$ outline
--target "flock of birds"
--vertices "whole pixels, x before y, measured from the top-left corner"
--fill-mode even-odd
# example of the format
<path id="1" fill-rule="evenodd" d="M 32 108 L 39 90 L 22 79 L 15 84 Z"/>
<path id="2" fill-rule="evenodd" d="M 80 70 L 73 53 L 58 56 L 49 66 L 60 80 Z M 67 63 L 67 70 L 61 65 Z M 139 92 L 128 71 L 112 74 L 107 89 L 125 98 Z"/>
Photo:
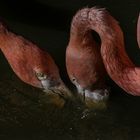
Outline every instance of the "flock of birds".
<path id="1" fill-rule="evenodd" d="M 99 101 L 105 100 L 109 97 L 109 92 L 106 86 L 105 80 L 105 76 L 108 74 L 115 83 L 128 93 L 133 95 L 140 96 L 140 68 L 135 66 L 129 58 L 125 50 L 123 33 L 117 21 L 112 17 L 108 11 L 103 8 L 98 8 L 95 7 L 91 8 L 84 8 L 78 11 L 74 17 L 71 24 L 70 37 L 68 45 L 66 49 L 66 66 L 69 77 L 72 83 L 76 86 L 78 93 L 82 98 L 80 99 L 84 100 L 88 98 L 98 102 Z M 71 93 L 62 80 L 59 73 L 59 70 L 52 57 L 47 52 L 42 50 L 36 45 L 21 36 L 14 33 L 9 30 L 5 24 L 1 22 L 0 25 L 0 48 L 7 60 L 13 70 L 20 79 L 26 83 L 39 88 L 46 92 L 52 91 L 58 94 L 63 97 L 71 94 Z M 137 26 L 137 40 L 140 48 L 140 14 L 139 16 Z M 101 45 L 95 41 L 92 35 L 92 31 L 95 31 L 99 36 L 101 40 Z"/>

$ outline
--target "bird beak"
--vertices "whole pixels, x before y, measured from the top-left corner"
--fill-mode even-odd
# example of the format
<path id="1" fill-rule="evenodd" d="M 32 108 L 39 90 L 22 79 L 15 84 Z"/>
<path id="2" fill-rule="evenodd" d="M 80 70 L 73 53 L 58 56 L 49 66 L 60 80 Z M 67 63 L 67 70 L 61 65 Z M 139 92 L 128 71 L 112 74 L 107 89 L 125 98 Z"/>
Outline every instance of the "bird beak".
<path id="1" fill-rule="evenodd" d="M 109 89 L 98 89 L 91 91 L 89 90 L 85 90 L 81 93 L 79 93 L 79 97 L 80 99 L 87 107 L 97 109 L 97 108 L 100 109 L 105 109 L 107 107 L 107 103 L 109 96 L 109 91 L 110 93 Z"/>
<path id="2" fill-rule="evenodd" d="M 98 102 L 107 101 L 109 96 L 109 90 L 107 89 L 97 89 L 93 91 L 85 90 L 85 99 L 88 98 L 94 100 L 94 102 Z"/>
<path id="3" fill-rule="evenodd" d="M 67 99 L 70 98 L 68 99 L 72 98 L 72 93 L 66 86 L 62 81 L 62 84 L 58 86 L 58 90 L 61 96 L 63 96 L 63 98 Z"/>
<path id="4" fill-rule="evenodd" d="M 46 80 L 43 81 L 41 81 L 43 89 L 44 92 L 47 93 L 52 93 L 58 95 L 62 98 L 66 100 L 66 99 L 71 98 L 72 94 L 71 92 L 66 86 L 61 79 L 59 82 L 59 84 L 55 84 L 58 82 L 50 83 L 50 81 Z"/>

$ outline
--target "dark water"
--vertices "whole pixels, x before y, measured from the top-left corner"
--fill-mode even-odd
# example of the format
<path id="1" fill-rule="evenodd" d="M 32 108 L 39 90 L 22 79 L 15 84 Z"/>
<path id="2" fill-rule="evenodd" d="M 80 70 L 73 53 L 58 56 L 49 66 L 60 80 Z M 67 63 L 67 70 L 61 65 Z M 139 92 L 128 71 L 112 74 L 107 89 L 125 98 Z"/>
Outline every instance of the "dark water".
<path id="1" fill-rule="evenodd" d="M 37 140 L 55 140 L 59 139 L 76 140 L 140 140 L 140 97 L 135 97 L 128 95 L 114 84 L 112 81 L 110 81 L 111 93 L 106 109 L 92 109 L 88 110 L 82 104 L 70 101 L 66 101 L 64 107 L 60 107 L 63 103 L 59 97 L 55 97 L 55 101 L 52 97 L 49 97 L 37 89 L 29 86 L 20 81 L 15 75 L 11 69 L 1 52 L 0 57 L 0 101 L 0 140 L 26 140 L 30 139 Z M 140 65 L 140 53 L 137 47 L 136 36 L 136 26 L 137 18 L 140 8 L 139 0 L 132 0 L 124 1 L 120 0 L 116 1 L 110 0 L 100 0 L 96 1 L 88 0 L 80 0 L 68 2 L 62 0 L 58 4 L 53 0 L 44 1 L 46 0 L 29 1 L 30 3 L 26 1 L 15 1 L 9 2 L 7 0 L 0 4 L 0 14 L 6 21 L 14 32 L 18 33 L 35 42 L 41 47 L 44 48 L 52 55 L 60 69 L 64 82 L 70 87 L 72 86 L 68 79 L 65 68 L 65 49 L 68 42 L 70 22 L 73 14 L 80 8 L 84 6 L 90 6 L 99 5 L 107 8 L 120 23 L 125 35 L 126 49 L 130 58 L 138 65 Z"/>

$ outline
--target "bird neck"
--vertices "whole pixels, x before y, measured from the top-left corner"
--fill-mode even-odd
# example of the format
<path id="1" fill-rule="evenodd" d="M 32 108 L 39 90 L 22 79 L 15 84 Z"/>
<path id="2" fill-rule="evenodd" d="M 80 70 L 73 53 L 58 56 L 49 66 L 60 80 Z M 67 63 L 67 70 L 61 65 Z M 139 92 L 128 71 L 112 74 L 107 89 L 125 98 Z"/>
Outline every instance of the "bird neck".
<path id="1" fill-rule="evenodd" d="M 70 38 L 75 37 L 79 37 L 77 36 L 82 37 L 83 37 L 87 31 L 88 29 L 88 25 L 87 27 L 88 23 L 88 12 L 89 10 L 88 9 L 84 9 L 85 12 L 84 13 L 80 11 L 78 12 L 77 13 L 73 18 L 71 23 L 71 27 Z"/>
<path id="2" fill-rule="evenodd" d="M 104 10 L 99 11 L 95 9 L 93 9 L 92 11 L 91 9 L 91 14 L 89 15 L 91 28 L 96 31 L 99 35 L 101 39 L 101 55 L 103 59 L 104 64 L 108 73 L 113 80 L 122 88 L 127 92 L 131 94 L 138 95 L 140 95 L 140 69 L 133 64 L 126 53 L 124 45 L 124 40 L 122 31 L 116 20 L 106 11 Z"/>
<path id="3" fill-rule="evenodd" d="M 90 8 L 86 8 L 77 13 L 76 15 L 73 19 L 71 29 L 71 39 L 72 39 L 78 42 L 81 38 L 81 41 L 85 35 L 90 34 L 92 29 L 93 30 L 99 34 L 101 41 L 101 56 L 102 56 L 105 67 L 110 77 L 122 88 L 127 92 L 131 94 L 138 95 L 140 95 L 140 77 L 140 69 L 136 67 L 135 66 L 129 58 L 125 51 L 123 34 L 120 27 L 117 22 L 105 9 Z"/>
<path id="4" fill-rule="evenodd" d="M 88 20 L 88 14 L 89 10 L 87 9 L 83 9 L 87 11 L 82 13 L 81 12 L 81 11 L 76 14 L 73 18 L 71 25 L 70 34 L 70 38 L 68 46 L 71 46 L 71 48 L 75 48 L 79 50 L 86 49 L 90 49 L 94 50 L 95 54 L 98 54 L 100 48 L 98 47 L 99 45 L 94 39 L 94 37 L 92 35 L 92 31 L 89 27 Z"/>

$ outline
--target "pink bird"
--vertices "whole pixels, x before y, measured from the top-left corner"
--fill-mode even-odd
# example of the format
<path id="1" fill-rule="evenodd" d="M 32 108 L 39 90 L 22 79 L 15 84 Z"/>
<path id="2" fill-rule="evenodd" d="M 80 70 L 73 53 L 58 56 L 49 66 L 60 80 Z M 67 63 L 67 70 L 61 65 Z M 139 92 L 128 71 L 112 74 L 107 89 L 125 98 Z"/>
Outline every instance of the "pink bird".
<path id="1" fill-rule="evenodd" d="M 118 23 L 105 9 L 93 7 L 94 8 L 85 8 L 79 11 L 75 17 L 72 24 L 71 32 L 71 36 L 67 51 L 67 69 L 71 80 L 76 81 L 77 86 L 81 86 L 83 91 L 88 89 L 83 86 L 87 83 L 86 78 L 94 80 L 98 76 L 92 76 L 90 72 L 91 70 L 89 69 L 95 69 L 96 65 L 93 65 L 93 64 L 89 67 L 87 67 L 88 62 L 85 58 L 92 54 L 91 53 L 87 54 L 82 51 L 90 50 L 92 49 L 91 45 L 88 45 L 81 46 L 80 42 L 83 43 L 87 40 L 92 43 L 92 37 L 88 37 L 87 39 L 86 35 L 91 36 L 91 34 L 92 30 L 96 32 L 99 36 L 101 40 L 101 46 L 100 50 L 101 56 L 107 72 L 112 79 L 123 89 L 128 93 L 134 95 L 140 96 L 140 68 L 135 66 L 129 58 L 125 50 L 123 33 Z M 140 45 L 140 15 L 139 17 L 137 31 L 137 36 L 139 47 Z M 86 71 L 84 75 L 80 75 L 81 69 L 84 68 L 80 65 L 84 65 Z M 85 56 L 81 58 L 81 54 L 85 54 Z M 90 91 L 91 92 L 87 94 L 96 94 L 95 93 Z M 76 64 L 77 61 L 79 64 L 79 68 Z M 93 85 L 93 87 L 95 83 L 91 81 Z M 78 70 L 79 69 L 78 73 L 75 71 Z M 81 38 L 81 41 L 78 39 Z M 76 49 L 79 48 L 79 50 Z M 99 59 L 96 60 L 99 61 Z M 89 46 L 89 50 L 88 47 Z M 74 69 L 75 66 L 75 70 Z"/>
<path id="2" fill-rule="evenodd" d="M 55 63 L 51 56 L 45 51 L 42 50 L 36 45 L 22 37 L 22 36 L 17 35 L 8 30 L 4 24 L 0 22 L 0 48 L 3 53 L 7 59 L 13 70 L 20 79 L 26 83 L 35 87 L 37 87 L 42 89 L 46 91 L 52 91 L 52 90 L 56 91 L 56 93 L 62 95 L 60 96 L 64 96 L 69 92 L 68 90 L 63 82 L 60 77 L 58 68 Z"/>
<path id="3" fill-rule="evenodd" d="M 102 58 L 100 52 L 100 48 L 98 43 L 96 43 L 92 35 L 92 29 L 90 26 L 88 17 L 90 12 L 90 9 L 86 8 L 77 12 L 72 21 L 71 25 L 70 38 L 68 46 L 66 52 L 66 64 L 67 70 L 69 77 L 72 82 L 76 87 L 81 98 L 82 96 L 85 102 L 87 98 L 97 101 L 102 101 L 107 99 L 108 97 L 109 92 L 106 87 L 105 83 L 106 71 L 103 64 Z"/>

